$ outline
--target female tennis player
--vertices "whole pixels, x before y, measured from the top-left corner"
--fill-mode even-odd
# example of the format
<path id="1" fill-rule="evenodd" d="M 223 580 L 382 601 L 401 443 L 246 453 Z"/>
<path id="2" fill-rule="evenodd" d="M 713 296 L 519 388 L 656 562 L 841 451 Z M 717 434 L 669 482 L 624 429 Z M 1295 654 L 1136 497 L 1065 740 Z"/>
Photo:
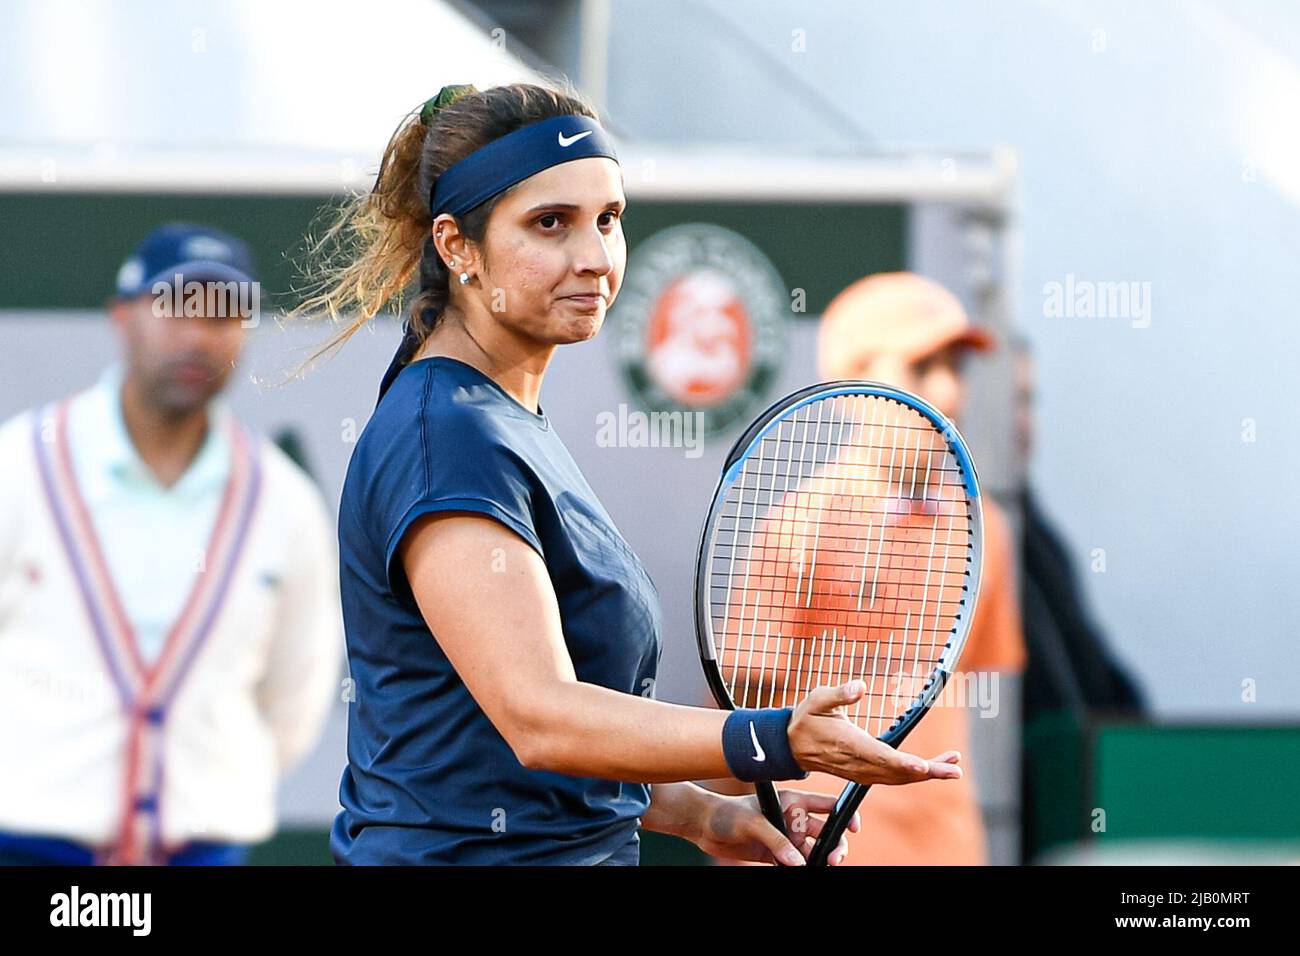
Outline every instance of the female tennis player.
<path id="1" fill-rule="evenodd" d="M 386 148 L 374 190 L 342 211 L 314 252 L 339 239 L 319 288 L 294 312 L 357 316 L 326 349 L 341 343 L 399 295 L 418 271 L 420 285 L 374 412 L 354 448 L 341 497 L 339 524 L 342 598 L 353 693 L 348 724 L 348 756 L 331 843 L 334 859 L 345 864 L 638 864 L 641 827 L 686 838 L 713 856 L 801 866 L 835 798 L 785 789 L 781 802 L 794 844 L 765 820 L 755 798 L 715 794 L 689 781 L 713 778 L 792 780 L 817 769 L 866 784 L 895 784 L 961 776 L 954 751 L 928 761 L 881 744 L 849 722 L 842 712 L 866 691 L 862 680 L 819 689 L 795 708 L 722 711 L 658 702 L 652 694 L 662 646 L 658 592 L 552 427 L 537 397 L 555 348 L 594 338 L 617 295 L 627 262 L 622 217 L 626 204 L 618 158 L 593 109 L 574 92 L 521 84 L 491 88 L 447 87 L 403 123 Z"/>

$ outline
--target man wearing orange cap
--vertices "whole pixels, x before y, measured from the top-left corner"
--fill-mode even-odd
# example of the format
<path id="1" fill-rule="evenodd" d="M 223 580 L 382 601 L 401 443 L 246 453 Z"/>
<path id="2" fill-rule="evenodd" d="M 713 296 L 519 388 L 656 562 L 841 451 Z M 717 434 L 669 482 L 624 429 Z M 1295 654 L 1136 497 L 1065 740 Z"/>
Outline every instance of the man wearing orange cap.
<path id="1" fill-rule="evenodd" d="M 988 351 L 995 345 L 987 331 L 973 326 L 958 300 L 938 284 L 911 273 L 893 273 L 865 277 L 839 294 L 824 311 L 819 332 L 818 362 L 821 379 L 867 379 L 903 388 L 924 398 L 950 418 L 959 420 L 965 395 L 960 366 L 969 350 Z M 946 692 L 906 739 L 907 749 L 919 753 L 962 752 L 965 773 L 961 779 L 904 788 L 873 788 L 861 806 L 862 827 L 849 835 L 847 865 L 966 865 L 987 863 L 987 845 L 974 778 L 980 772 L 968 761 L 970 712 L 962 695 Z M 985 553 L 981 591 L 971 632 L 959 663 L 961 672 L 994 671 L 1019 672 L 1025 668 L 1025 652 L 1014 582 L 1014 555 L 1007 517 L 989 495 L 984 497 Z M 813 773 L 799 785 L 809 790 L 838 795 L 846 782 L 827 774 Z M 819 567 L 831 566 L 840 558 L 831 550 L 814 557 Z M 959 671 L 950 684 L 951 692 L 971 685 Z M 802 621 L 812 634 L 822 629 L 817 620 Z M 828 631 L 837 622 L 826 620 Z"/>

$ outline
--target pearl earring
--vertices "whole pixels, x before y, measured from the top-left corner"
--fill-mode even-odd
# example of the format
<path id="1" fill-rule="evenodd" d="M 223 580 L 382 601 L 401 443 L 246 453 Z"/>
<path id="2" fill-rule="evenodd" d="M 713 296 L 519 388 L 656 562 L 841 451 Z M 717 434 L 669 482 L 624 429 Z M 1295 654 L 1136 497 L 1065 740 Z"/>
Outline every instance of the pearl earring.
<path id="1" fill-rule="evenodd" d="M 470 281 L 470 277 L 468 272 L 460 272 L 459 280 L 462 285 L 466 284 Z"/>

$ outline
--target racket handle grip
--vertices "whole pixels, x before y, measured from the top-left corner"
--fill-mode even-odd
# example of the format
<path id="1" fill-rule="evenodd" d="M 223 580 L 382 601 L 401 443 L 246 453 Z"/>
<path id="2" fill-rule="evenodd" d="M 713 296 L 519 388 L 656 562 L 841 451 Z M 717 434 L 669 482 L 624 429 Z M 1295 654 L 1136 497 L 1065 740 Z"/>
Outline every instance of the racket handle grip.
<path id="1" fill-rule="evenodd" d="M 757 781 L 754 785 L 761 810 L 766 818 L 779 832 L 788 837 L 783 814 L 778 793 L 774 784 L 769 781 Z"/>
<path id="2" fill-rule="evenodd" d="M 869 789 L 871 785 L 852 783 L 842 792 L 826 821 L 821 835 L 817 840 L 807 862 L 810 867 L 828 867 L 830 854 L 838 847 L 840 839 Z"/>

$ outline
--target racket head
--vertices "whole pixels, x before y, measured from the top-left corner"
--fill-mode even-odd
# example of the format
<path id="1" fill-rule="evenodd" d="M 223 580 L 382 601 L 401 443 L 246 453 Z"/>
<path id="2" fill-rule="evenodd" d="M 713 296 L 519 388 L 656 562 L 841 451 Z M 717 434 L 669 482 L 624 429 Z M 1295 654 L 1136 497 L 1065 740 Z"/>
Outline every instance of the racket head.
<path id="1" fill-rule="evenodd" d="M 706 516 L 697 550 L 695 603 L 697 639 L 707 682 L 719 706 L 796 706 L 815 687 L 861 677 L 869 683 L 866 698 L 847 715 L 861 728 L 895 747 L 935 701 L 958 664 L 974 612 L 983 562 L 983 518 L 978 477 L 964 438 L 953 423 L 922 398 L 892 386 L 860 379 L 815 384 L 786 396 L 767 408 L 733 444 Z"/>

